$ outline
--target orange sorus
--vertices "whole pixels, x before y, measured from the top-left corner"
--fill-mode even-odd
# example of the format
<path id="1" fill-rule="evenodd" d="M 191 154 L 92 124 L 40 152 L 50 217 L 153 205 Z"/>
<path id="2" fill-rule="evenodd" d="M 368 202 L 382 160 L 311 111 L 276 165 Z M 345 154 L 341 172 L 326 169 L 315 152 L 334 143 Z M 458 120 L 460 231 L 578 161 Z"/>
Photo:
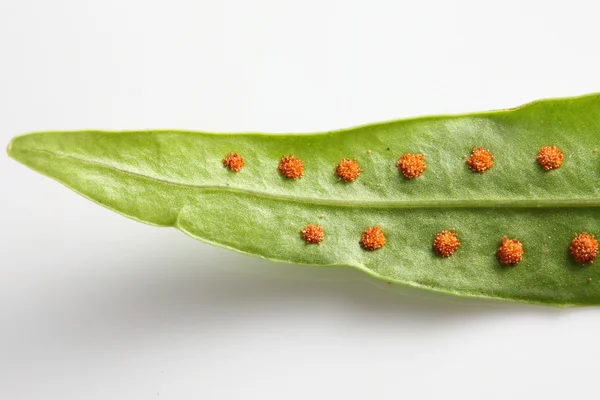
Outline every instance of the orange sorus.
<path id="1" fill-rule="evenodd" d="M 304 240 L 308 244 L 319 244 L 324 238 L 324 232 L 322 226 L 320 225 L 309 224 L 304 228 L 300 231 Z"/>
<path id="2" fill-rule="evenodd" d="M 396 165 L 398 169 L 405 177 L 410 179 L 418 177 L 422 175 L 426 169 L 425 156 L 424 154 L 410 154 L 408 153 L 401 156 L 398 160 Z"/>
<path id="3" fill-rule="evenodd" d="M 458 238 L 458 234 L 454 230 L 450 231 L 446 230 L 443 230 L 435 236 L 433 243 L 433 248 L 436 254 L 440 255 L 442 257 L 448 257 L 454 253 L 458 248 L 461 244 Z"/>
<path id="4" fill-rule="evenodd" d="M 513 266 L 519 263 L 523 258 L 524 250 L 521 242 L 515 238 L 516 239 L 508 239 L 505 235 L 502 239 L 502 244 L 498 249 L 496 254 L 499 261 L 504 265 L 509 266 Z"/>
<path id="5" fill-rule="evenodd" d="M 239 154 L 237 153 L 231 152 L 227 154 L 223 160 L 223 163 L 225 167 L 234 172 L 240 172 L 244 166 L 245 164 L 244 158 Z"/>
<path id="6" fill-rule="evenodd" d="M 543 146 L 540 150 L 536 158 L 537 161 L 542 168 L 546 171 L 559 168 L 563 162 L 563 152 L 554 145 L 550 146 Z"/>
<path id="7" fill-rule="evenodd" d="M 336 173 L 343 181 L 348 182 L 352 182 L 359 177 L 362 171 L 357 163 L 356 159 L 352 160 L 347 158 L 343 158 L 337 166 Z"/>
<path id="8" fill-rule="evenodd" d="M 592 263 L 598 254 L 598 240 L 592 235 L 583 232 L 575 236 L 570 245 L 569 250 L 575 261 L 582 263 Z"/>
<path id="9" fill-rule="evenodd" d="M 378 226 L 374 226 L 368 228 L 362 235 L 360 242 L 361 246 L 366 250 L 376 250 L 384 246 L 386 242 L 383 229 Z"/>
<path id="10" fill-rule="evenodd" d="M 297 179 L 302 178 L 304 172 L 303 161 L 297 158 L 292 155 L 288 156 L 289 157 L 283 156 L 281 159 L 278 167 L 281 174 L 285 177 L 289 179 Z"/>
<path id="11" fill-rule="evenodd" d="M 493 166 L 494 157 L 488 150 L 483 147 L 474 148 L 472 150 L 470 157 L 466 161 L 466 162 L 470 169 L 475 172 L 482 173 L 489 169 Z"/>

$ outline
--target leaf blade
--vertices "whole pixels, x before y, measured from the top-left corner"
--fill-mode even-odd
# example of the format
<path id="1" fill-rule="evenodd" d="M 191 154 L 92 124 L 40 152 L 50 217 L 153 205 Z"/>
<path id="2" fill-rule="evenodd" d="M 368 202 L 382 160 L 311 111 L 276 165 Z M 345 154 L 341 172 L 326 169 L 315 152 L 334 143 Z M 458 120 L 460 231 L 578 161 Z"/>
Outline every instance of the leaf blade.
<path id="1" fill-rule="evenodd" d="M 600 279 L 593 267 L 580 268 L 569 258 L 567 248 L 573 231 L 600 231 L 600 160 L 592 148 L 598 144 L 600 128 L 600 103 L 594 95 L 579 98 L 548 101 L 509 111 L 397 121 L 327 134 L 274 136 L 258 134 L 214 134 L 166 131 L 114 133 L 98 132 L 39 133 L 16 138 L 8 150 L 13 158 L 55 179 L 96 202 L 139 221 L 161 226 L 175 226 L 194 237 L 221 246 L 274 260 L 319 265 L 350 265 L 386 280 L 455 294 L 559 305 L 600 304 L 600 292 L 587 278 Z M 423 177 L 412 181 L 401 179 L 395 169 L 395 160 L 401 151 L 419 152 L 427 150 L 428 169 Z M 493 256 L 503 235 L 516 236 L 525 244 L 524 262 L 513 268 L 502 268 Z M 461 154 L 478 144 L 494 148 L 497 164 L 483 175 L 474 174 L 466 168 Z M 431 242 L 438 231 L 455 227 L 464 245 L 449 259 L 440 259 L 431 252 Z M 534 163 L 538 148 L 554 140 L 566 153 L 565 164 L 558 170 L 545 173 Z M 306 160 L 307 172 L 302 180 L 293 182 L 282 179 L 276 172 L 278 157 L 291 152 Z M 332 173 L 339 158 L 356 156 L 365 172 L 352 185 L 339 182 Z M 389 243 L 377 252 L 366 252 L 357 244 L 363 229 L 379 223 L 385 230 Z M 326 230 L 326 240 L 319 246 L 306 246 L 300 239 L 299 230 L 308 223 L 322 223 Z M 221 158 L 229 151 L 239 151 L 248 159 L 247 166 L 240 174 L 229 173 L 221 166 Z"/>

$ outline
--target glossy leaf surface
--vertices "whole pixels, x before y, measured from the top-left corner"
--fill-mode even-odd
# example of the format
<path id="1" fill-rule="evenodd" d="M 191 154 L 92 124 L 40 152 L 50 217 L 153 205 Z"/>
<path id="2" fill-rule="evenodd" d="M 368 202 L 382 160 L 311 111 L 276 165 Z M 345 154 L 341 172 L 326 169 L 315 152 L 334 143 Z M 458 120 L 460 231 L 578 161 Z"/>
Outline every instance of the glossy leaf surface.
<path id="1" fill-rule="evenodd" d="M 385 280 L 456 294 L 560 305 L 600 304 L 600 270 L 596 264 L 583 266 L 573 261 L 567 250 L 574 233 L 587 232 L 600 236 L 600 102 L 597 94 L 582 97 L 539 101 L 516 109 L 452 116 L 428 117 L 388 122 L 339 131 L 314 134 L 219 134 L 173 131 L 111 132 L 92 131 L 35 133 L 17 137 L 9 146 L 9 154 L 20 162 L 60 182 L 97 203 L 142 222 L 162 226 L 173 226 L 200 240 L 273 260 L 324 266 L 353 266 Z M 518 238 L 526 249 L 523 261 L 515 267 L 503 267 L 494 256 L 504 235 Z M 396 167 L 397 158 L 403 153 L 425 153 L 427 168 L 422 177 L 409 180 L 401 176 Z M 438 231 L 455 228 L 463 245 L 451 257 L 441 259 L 432 250 L 432 240 Z M 496 156 L 494 166 L 481 175 L 468 170 L 464 157 L 475 146 L 484 146 Z M 563 167 L 546 173 L 535 161 L 541 146 L 553 144 L 565 152 Z M 305 173 L 302 179 L 288 181 L 276 171 L 280 157 L 292 154 L 304 161 Z M 382 249 L 370 252 L 359 247 L 361 233 L 373 224 L 383 227 L 388 241 Z M 336 164 L 343 158 L 356 158 L 363 172 L 355 182 L 342 182 L 335 174 Z M 323 225 L 326 239 L 319 245 L 305 245 L 299 231 L 310 223 Z M 222 158 L 231 151 L 243 154 L 247 165 L 237 174 L 224 168 Z"/>

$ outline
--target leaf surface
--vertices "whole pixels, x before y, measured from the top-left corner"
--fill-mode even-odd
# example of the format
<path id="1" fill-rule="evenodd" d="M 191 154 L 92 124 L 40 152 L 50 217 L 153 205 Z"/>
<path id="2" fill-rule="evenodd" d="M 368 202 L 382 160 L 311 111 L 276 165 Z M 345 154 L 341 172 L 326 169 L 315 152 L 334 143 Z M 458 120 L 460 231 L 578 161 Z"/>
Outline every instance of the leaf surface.
<path id="1" fill-rule="evenodd" d="M 381 279 L 465 296 L 476 296 L 565 306 L 600 304 L 600 269 L 595 265 L 575 264 L 567 250 L 574 233 L 585 232 L 600 236 L 600 98 L 595 94 L 580 97 L 539 101 L 514 109 L 453 116 L 426 117 L 381 123 L 326 133 L 271 135 L 254 133 L 234 134 L 169 131 L 107 132 L 102 131 L 42 132 L 16 137 L 9 146 L 9 154 L 20 162 L 60 182 L 93 201 L 138 221 L 160 226 L 174 226 L 197 239 L 272 260 L 323 266 L 342 265 L 355 267 Z M 513 267 L 502 267 L 495 255 L 503 236 L 519 238 L 526 252 L 521 263 Z M 403 153 L 425 153 L 427 169 L 421 177 L 408 180 L 398 173 L 395 162 Z M 455 228 L 463 245 L 450 258 L 439 258 L 432 250 L 432 241 L 438 231 Z M 469 170 L 464 160 L 474 146 L 484 146 L 496 156 L 494 166 L 481 175 Z M 542 146 L 554 144 L 565 152 L 562 168 L 546 172 L 536 163 L 536 155 Z M 291 154 L 304 161 L 305 173 L 302 179 L 288 181 L 276 171 L 280 157 Z M 378 251 L 366 251 L 358 244 L 363 231 L 374 224 L 383 227 L 388 243 Z M 336 164 L 343 158 L 356 159 L 363 171 L 355 182 L 345 183 L 335 175 Z M 305 245 L 299 230 L 308 224 L 322 224 L 326 238 L 320 245 Z M 237 174 L 223 167 L 223 156 L 232 151 L 243 155 L 247 165 Z"/>

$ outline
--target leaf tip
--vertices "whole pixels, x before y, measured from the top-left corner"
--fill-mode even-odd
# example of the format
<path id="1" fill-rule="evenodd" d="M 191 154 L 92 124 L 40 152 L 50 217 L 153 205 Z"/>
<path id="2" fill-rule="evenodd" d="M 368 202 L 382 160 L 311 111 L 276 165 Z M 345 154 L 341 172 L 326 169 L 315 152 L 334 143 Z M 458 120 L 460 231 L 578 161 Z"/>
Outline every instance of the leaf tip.
<path id="1" fill-rule="evenodd" d="M 30 151 L 34 146 L 32 140 L 35 140 L 35 134 L 26 134 L 18 135 L 12 138 L 10 142 L 7 144 L 6 151 L 9 157 L 17 161 L 22 164 L 29 166 Z"/>
<path id="2" fill-rule="evenodd" d="M 20 145 L 20 143 L 26 135 L 20 135 L 12 138 L 10 142 L 8 144 L 6 148 L 6 153 L 7 151 L 8 156 L 18 161 L 20 161 L 19 156 L 18 158 L 19 152 L 19 151 L 23 146 Z"/>
<path id="3" fill-rule="evenodd" d="M 18 143 L 20 136 L 15 136 L 17 137 L 13 137 L 6 147 L 6 151 L 9 157 L 16 159 L 16 151 L 18 148 Z"/>
<path id="4" fill-rule="evenodd" d="M 6 148 L 6 151 L 9 156 L 12 157 L 13 143 L 14 145 L 15 138 L 13 138 L 8 144 Z"/>

